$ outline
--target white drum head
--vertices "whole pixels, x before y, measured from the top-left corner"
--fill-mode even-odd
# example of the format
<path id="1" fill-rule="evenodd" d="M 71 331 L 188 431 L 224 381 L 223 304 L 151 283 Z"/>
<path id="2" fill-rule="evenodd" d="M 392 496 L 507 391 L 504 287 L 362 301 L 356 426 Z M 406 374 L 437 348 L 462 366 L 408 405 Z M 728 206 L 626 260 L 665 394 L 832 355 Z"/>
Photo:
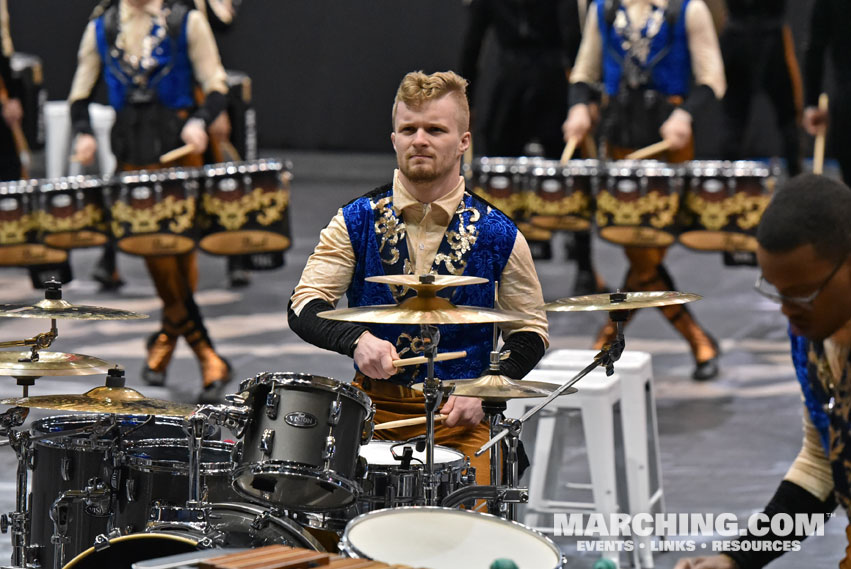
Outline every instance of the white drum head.
<path id="1" fill-rule="evenodd" d="M 391 449 L 394 445 L 400 445 L 395 447 L 396 454 L 401 457 L 404 450 L 405 446 L 410 446 L 414 450 L 413 455 L 414 460 L 412 464 L 419 464 L 418 460 L 424 465 L 426 461 L 426 452 L 417 452 L 414 444 L 407 445 L 403 445 L 396 441 L 381 441 L 373 440 L 369 444 L 360 446 L 360 456 L 364 457 L 369 465 L 386 466 L 400 465 L 400 461 L 395 459 L 392 454 Z M 447 464 L 459 461 L 463 461 L 465 457 L 462 453 L 450 448 L 436 445 L 434 453 L 434 464 Z"/>
<path id="2" fill-rule="evenodd" d="M 431 507 L 407 507 L 374 511 L 354 519 L 347 525 L 341 544 L 341 550 L 350 555 L 391 564 L 400 564 L 433 569 L 488 569 L 495 559 L 504 558 L 514 561 L 520 569 L 558 569 L 562 567 L 560 551 L 551 540 L 516 522 L 510 522 L 494 516 L 470 511 Z"/>

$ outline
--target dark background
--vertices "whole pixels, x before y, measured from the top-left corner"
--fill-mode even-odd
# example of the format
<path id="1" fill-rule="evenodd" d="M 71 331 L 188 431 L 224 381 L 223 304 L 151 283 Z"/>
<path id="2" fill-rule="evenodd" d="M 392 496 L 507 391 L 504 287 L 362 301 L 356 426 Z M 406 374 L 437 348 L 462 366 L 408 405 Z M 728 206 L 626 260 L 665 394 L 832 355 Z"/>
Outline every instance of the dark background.
<path id="1" fill-rule="evenodd" d="M 403 74 L 416 68 L 429 72 L 457 67 L 466 15 L 462 0 L 430 0 L 417 2 L 410 0 L 244 0 L 234 27 L 217 36 L 225 67 L 246 72 L 252 77 L 260 146 L 267 148 L 360 151 L 389 151 L 390 111 L 396 88 Z M 75 66 L 77 47 L 95 0 L 10 0 L 9 5 L 15 49 L 42 57 L 49 101 L 67 97 Z M 767 156 L 780 152 L 767 99 L 760 98 L 745 145 L 752 156 Z M 709 109 L 696 123 L 698 157 L 713 157 L 718 150 L 718 109 Z M 788 0 L 790 21 L 801 58 L 811 0 Z M 487 96 L 488 70 L 494 67 L 495 48 L 486 45 L 482 65 L 484 69 L 480 102 Z M 721 2 L 708 0 L 713 8 Z"/>

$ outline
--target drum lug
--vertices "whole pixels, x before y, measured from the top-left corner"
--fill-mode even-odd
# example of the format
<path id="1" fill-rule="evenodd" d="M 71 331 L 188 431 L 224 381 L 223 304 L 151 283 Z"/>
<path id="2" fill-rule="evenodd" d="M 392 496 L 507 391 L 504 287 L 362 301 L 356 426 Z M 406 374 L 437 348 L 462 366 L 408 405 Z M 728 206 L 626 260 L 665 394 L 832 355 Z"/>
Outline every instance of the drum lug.
<path id="1" fill-rule="evenodd" d="M 136 502 L 136 496 L 135 479 L 132 478 L 128 478 L 125 484 L 125 495 L 129 503 L 130 502 Z"/>
<path id="2" fill-rule="evenodd" d="M 105 534 L 100 534 L 95 537 L 93 546 L 96 552 L 102 551 L 110 547 L 111 545 L 109 536 Z"/>
<path id="3" fill-rule="evenodd" d="M 259 447 L 261 452 L 267 456 L 271 454 L 272 449 L 274 441 L 275 431 L 271 429 L 265 429 L 259 443 Z"/>
<path id="4" fill-rule="evenodd" d="M 371 415 L 366 421 L 363 428 L 362 432 L 361 441 L 361 445 L 367 444 L 372 440 L 374 433 L 374 429 L 375 425 Z"/>
<path id="5" fill-rule="evenodd" d="M 60 462 L 60 474 L 62 479 L 66 482 L 70 481 L 72 474 L 72 467 L 73 465 L 71 457 L 63 457 Z"/>
<path id="6" fill-rule="evenodd" d="M 277 417 L 280 398 L 279 394 L 275 392 L 270 392 L 266 398 L 266 413 L 267 417 L 271 420 L 275 420 Z"/>
<path id="7" fill-rule="evenodd" d="M 325 446 L 322 455 L 323 460 L 330 461 L 333 457 L 336 451 L 336 441 L 334 436 L 330 435 L 326 439 Z"/>
<path id="8" fill-rule="evenodd" d="M 231 462 L 237 464 L 241 462 L 243 451 L 244 441 L 240 440 L 234 444 L 231 450 Z"/>
<path id="9" fill-rule="evenodd" d="M 328 424 L 331 426 L 336 426 L 339 422 L 340 417 L 341 413 L 342 404 L 340 400 L 335 400 L 331 402 L 328 420 Z"/>

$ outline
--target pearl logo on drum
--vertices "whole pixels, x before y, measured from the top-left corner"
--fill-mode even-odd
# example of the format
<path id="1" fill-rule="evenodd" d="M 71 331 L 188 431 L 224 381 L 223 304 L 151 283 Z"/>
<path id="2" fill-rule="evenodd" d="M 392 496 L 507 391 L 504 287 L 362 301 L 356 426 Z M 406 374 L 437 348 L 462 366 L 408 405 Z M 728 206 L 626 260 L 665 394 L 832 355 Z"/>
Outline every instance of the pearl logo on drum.
<path id="1" fill-rule="evenodd" d="M 312 414 L 304 412 L 294 412 L 286 415 L 285 418 L 285 422 L 289 425 L 299 428 L 310 428 L 315 427 L 318 423 L 317 418 Z"/>

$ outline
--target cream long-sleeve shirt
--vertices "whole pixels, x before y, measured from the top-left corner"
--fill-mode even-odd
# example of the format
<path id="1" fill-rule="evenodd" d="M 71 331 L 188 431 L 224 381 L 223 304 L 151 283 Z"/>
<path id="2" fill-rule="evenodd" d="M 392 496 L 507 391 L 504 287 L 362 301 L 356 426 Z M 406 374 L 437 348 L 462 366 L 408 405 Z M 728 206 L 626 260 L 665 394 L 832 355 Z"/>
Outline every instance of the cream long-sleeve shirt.
<path id="1" fill-rule="evenodd" d="M 309 258 L 291 299 L 293 311 L 298 315 L 307 303 L 318 298 L 335 305 L 349 288 L 355 268 L 356 260 L 341 208 L 321 233 L 319 243 Z M 397 169 L 393 184 L 393 204 L 405 223 L 409 256 L 416 274 L 428 274 L 445 232 L 463 196 L 465 188 L 464 179 L 460 177 L 453 190 L 430 204 L 424 204 L 416 200 L 403 184 Z M 537 333 L 548 346 L 548 332 L 546 314 L 538 308 L 544 303 L 542 293 L 528 245 L 519 230 L 512 251 L 500 278 L 498 303 L 501 308 L 527 314 L 526 320 L 499 325 L 505 337 L 516 331 L 529 331 Z"/>

